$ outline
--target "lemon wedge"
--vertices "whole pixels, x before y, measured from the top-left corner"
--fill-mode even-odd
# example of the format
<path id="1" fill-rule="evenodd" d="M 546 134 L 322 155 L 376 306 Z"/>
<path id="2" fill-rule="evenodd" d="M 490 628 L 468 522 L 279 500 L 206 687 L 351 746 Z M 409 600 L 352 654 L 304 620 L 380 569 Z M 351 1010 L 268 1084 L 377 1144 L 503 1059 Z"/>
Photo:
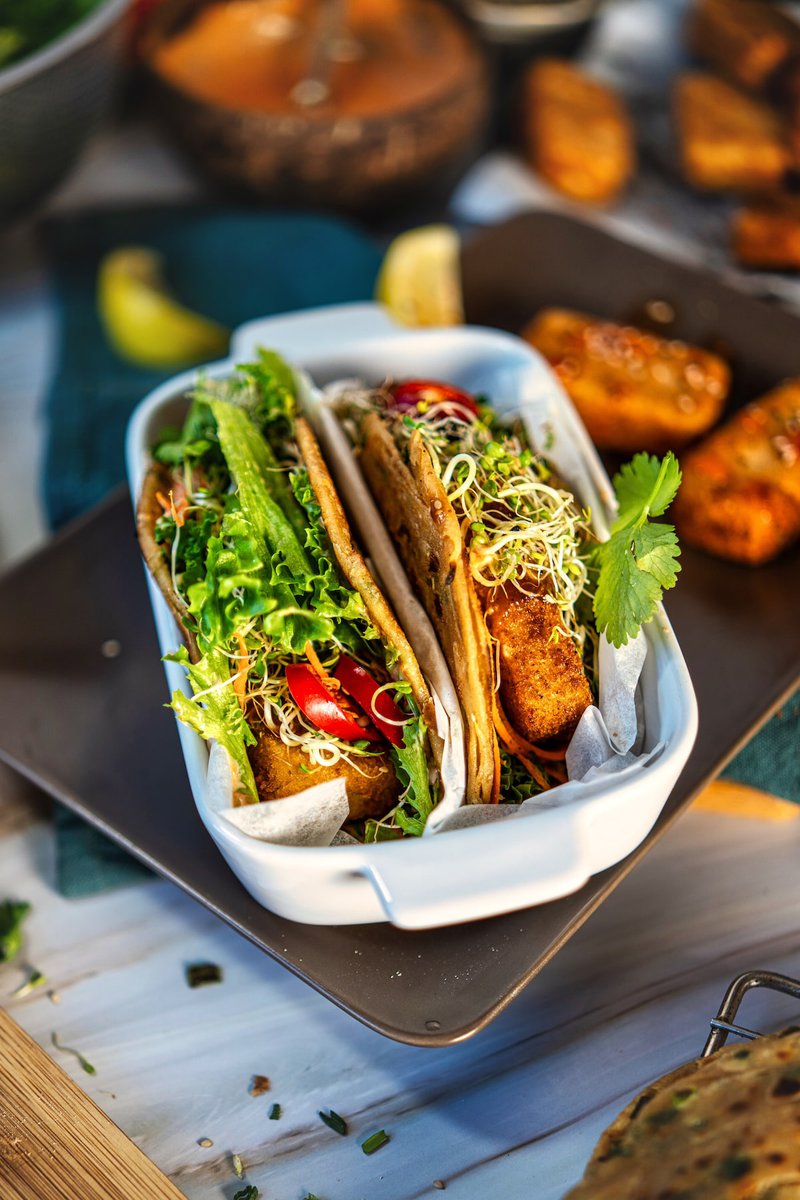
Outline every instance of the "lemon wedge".
<path id="1" fill-rule="evenodd" d="M 141 367 L 160 369 L 176 368 L 210 360 L 226 353 L 230 332 L 222 325 L 181 305 L 169 292 L 163 278 L 161 256 L 149 248 L 128 246 L 110 251 L 101 262 L 97 286 L 98 310 L 109 341 L 120 356 Z"/>
<path id="2" fill-rule="evenodd" d="M 408 326 L 449 326 L 463 324 L 464 319 L 460 265 L 460 239 L 456 230 L 449 226 L 441 224 L 416 228 L 399 235 L 390 245 L 385 255 L 376 286 L 376 299 L 387 307 L 397 321 Z"/>

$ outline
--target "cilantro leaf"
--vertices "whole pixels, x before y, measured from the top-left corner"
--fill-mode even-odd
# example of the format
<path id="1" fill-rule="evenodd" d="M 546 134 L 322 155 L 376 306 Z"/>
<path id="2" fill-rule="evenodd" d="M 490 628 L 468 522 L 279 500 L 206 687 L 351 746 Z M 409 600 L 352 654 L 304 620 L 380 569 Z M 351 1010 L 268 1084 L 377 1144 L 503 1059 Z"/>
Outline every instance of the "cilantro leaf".
<path id="1" fill-rule="evenodd" d="M 663 460 L 643 452 L 635 455 L 633 459 L 621 467 L 613 482 L 619 509 L 615 526 L 637 520 L 646 508 L 646 515 L 655 517 L 663 514 L 674 499 L 681 481 L 681 473 L 678 461 L 670 451 Z"/>
<path id="2" fill-rule="evenodd" d="M 673 526 L 649 524 L 649 517 L 663 515 L 676 493 L 682 476 L 675 455 L 669 452 L 662 461 L 645 453 L 638 454 L 620 470 L 614 481 L 620 511 L 612 526 L 610 540 L 595 547 L 592 557 L 598 576 L 594 600 L 594 611 L 598 632 L 603 633 L 614 646 L 623 646 L 652 617 L 665 591 L 675 585 L 680 566 L 677 560 L 680 550 Z"/>

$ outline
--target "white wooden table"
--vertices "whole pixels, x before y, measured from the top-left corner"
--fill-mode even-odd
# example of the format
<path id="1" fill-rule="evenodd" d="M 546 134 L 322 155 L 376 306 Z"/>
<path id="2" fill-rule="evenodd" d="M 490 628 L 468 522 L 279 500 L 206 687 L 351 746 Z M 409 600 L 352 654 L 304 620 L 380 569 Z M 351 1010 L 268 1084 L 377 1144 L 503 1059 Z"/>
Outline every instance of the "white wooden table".
<path id="1" fill-rule="evenodd" d="M 32 901 L 23 959 L 47 974 L 49 985 L 20 1000 L 10 995 L 25 976 L 18 964 L 0 966 L 0 1004 L 52 1054 L 51 1032 L 86 1055 L 98 1071 L 91 1077 L 67 1054 L 56 1059 L 192 1200 L 230 1200 L 239 1186 L 229 1158 L 236 1151 L 268 1200 L 301 1200 L 309 1191 L 324 1200 L 403 1200 L 438 1195 L 433 1180 L 442 1180 L 455 1200 L 557 1200 L 577 1178 L 600 1130 L 637 1088 L 701 1050 L 707 1025 L 730 978 L 757 965 L 800 974 L 800 940 L 797 935 L 797 869 L 800 821 L 778 825 L 692 812 L 682 820 L 509 1011 L 469 1043 L 441 1050 L 412 1049 L 384 1040 L 340 1012 L 167 883 L 154 882 L 79 901 L 64 901 L 53 889 L 53 838 L 46 804 L 15 776 L 0 770 L 0 894 Z M 49 370 L 52 329 L 45 284 L 29 230 L 0 239 L 0 557 L 12 560 L 45 535 L 36 485 L 42 438 L 38 402 Z M 87 195 L 135 200 L 137 181 L 158 179 L 164 197 L 186 193 L 191 186 L 157 146 L 134 127 L 122 144 L 100 143 L 57 203 L 80 203 Z M 224 983 L 192 991 L 185 984 L 184 965 L 208 959 L 224 967 Z M 316 1111 L 329 1106 L 348 1119 L 353 1136 L 341 1138 L 321 1124 Z M 361 1153 L 359 1140 L 384 1127 L 392 1141 L 370 1158 Z M 267 1074 L 273 1090 L 258 1099 L 247 1094 L 250 1077 Z M 763 1020 L 774 1026 L 789 1014 L 775 1006 Z M 760 1001 L 748 1010 L 746 1024 L 758 1024 Z M 267 1119 L 273 1102 L 282 1106 L 281 1120 Z"/>
<path id="2" fill-rule="evenodd" d="M 19 1000 L 9 995 L 25 976 L 19 965 L 0 966 L 0 1003 L 51 1054 L 51 1033 L 82 1052 L 98 1070 L 89 1077 L 70 1055 L 55 1056 L 76 1081 L 192 1200 L 229 1200 L 236 1189 L 230 1154 L 238 1153 L 268 1200 L 298 1200 L 310 1191 L 323 1200 L 405 1200 L 437 1194 L 432 1181 L 443 1180 L 454 1199 L 557 1200 L 576 1179 L 602 1126 L 642 1084 L 698 1053 L 726 983 L 741 970 L 762 966 L 800 975 L 796 900 L 800 823 L 764 823 L 696 812 L 681 821 L 506 1013 L 475 1039 L 447 1049 L 424 1050 L 395 1044 L 358 1025 L 169 884 L 155 881 L 80 901 L 63 900 L 53 889 L 53 836 L 46 809 L 28 787 L 4 772 L 0 777 L 0 893 L 32 901 L 24 957 L 48 976 L 48 985 Z M 744 1024 L 774 1026 L 796 1015 L 785 1001 L 751 1000 Z M 185 983 L 184 965 L 195 960 L 216 961 L 224 970 L 224 982 L 191 991 Z M 343 1139 L 322 1125 L 316 1111 L 329 1106 L 348 1119 L 353 1136 Z M 358 1141 L 384 1127 L 392 1141 L 371 1157 L 363 1156 Z M 256 1099 L 247 1093 L 252 1074 L 268 1075 L 272 1091 Z M 283 1106 L 280 1121 L 267 1119 L 273 1102 Z"/>

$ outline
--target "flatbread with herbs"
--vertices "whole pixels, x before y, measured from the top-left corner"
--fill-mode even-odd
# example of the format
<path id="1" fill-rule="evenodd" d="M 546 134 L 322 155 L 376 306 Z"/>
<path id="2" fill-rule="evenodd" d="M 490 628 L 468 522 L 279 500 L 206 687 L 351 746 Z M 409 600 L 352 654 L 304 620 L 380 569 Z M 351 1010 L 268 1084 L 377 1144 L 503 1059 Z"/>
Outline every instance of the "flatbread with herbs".
<path id="1" fill-rule="evenodd" d="M 746 1044 L 730 1044 L 710 1057 L 685 1065 L 647 1088 L 616 1119 L 600 1139 L 581 1182 L 564 1200 L 800 1200 L 800 1031 L 791 1030 Z"/>

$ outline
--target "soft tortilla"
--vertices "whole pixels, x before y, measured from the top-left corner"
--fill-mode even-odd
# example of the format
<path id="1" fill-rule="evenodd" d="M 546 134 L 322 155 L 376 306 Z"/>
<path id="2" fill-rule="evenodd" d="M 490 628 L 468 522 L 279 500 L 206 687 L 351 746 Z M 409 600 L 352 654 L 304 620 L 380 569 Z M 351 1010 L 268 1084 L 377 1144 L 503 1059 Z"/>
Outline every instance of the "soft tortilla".
<path id="1" fill-rule="evenodd" d="M 763 1037 L 750 1044 L 733 1043 L 713 1055 L 681 1067 L 649 1087 L 620 1114 L 600 1139 L 581 1182 L 564 1200 L 659 1200 L 660 1196 L 689 1197 L 700 1200 L 800 1200 L 800 1163 L 796 1149 L 800 1119 L 800 1033 L 792 1031 Z"/>
<path id="2" fill-rule="evenodd" d="M 416 657 L 385 598 L 376 583 L 360 551 L 354 543 L 349 524 L 331 476 L 321 454 L 319 445 L 307 421 L 303 417 L 295 420 L 295 436 L 304 464 L 308 471 L 310 484 L 321 510 L 322 519 L 339 566 L 351 587 L 362 597 L 369 619 L 381 635 L 386 645 L 396 656 L 400 672 L 408 684 L 428 730 L 428 737 L 437 766 L 441 767 L 442 743 L 437 731 L 437 721 L 432 697 L 423 677 Z"/>
<path id="3" fill-rule="evenodd" d="M 368 483 L 396 545 L 407 572 L 440 637 L 466 719 L 467 796 L 470 803 L 494 803 L 499 797 L 499 747 L 494 729 L 491 702 L 493 683 L 491 649 L 480 605 L 475 592 L 457 518 L 418 432 L 411 437 L 409 448 L 410 465 L 406 466 L 388 429 L 377 413 L 368 414 L 364 422 L 361 464 Z"/>
<path id="4" fill-rule="evenodd" d="M 396 654 L 398 666 L 426 723 L 428 742 L 437 768 L 441 766 L 442 742 L 438 734 L 434 703 L 412 649 L 355 544 L 335 488 L 311 428 L 303 418 L 295 420 L 295 437 L 337 561 L 346 579 L 363 600 L 369 617 L 390 650 Z M 199 653 L 194 633 L 185 622 L 185 611 L 174 589 L 169 563 L 162 546 L 155 541 L 155 525 L 163 510 L 156 493 L 168 494 L 173 483 L 169 467 L 154 461 L 145 477 L 137 511 L 137 532 L 145 560 L 179 626 L 192 661 L 198 661 Z M 343 777 L 346 781 L 351 819 L 382 815 L 396 803 L 401 787 L 387 753 L 367 760 L 355 768 L 344 764 L 315 770 L 311 777 L 317 782 Z M 290 795 L 309 784 L 309 774 L 299 770 L 306 760 L 299 749 L 286 747 L 279 738 L 264 729 L 250 754 L 261 799 Z"/>
<path id="5" fill-rule="evenodd" d="M 195 636 L 185 622 L 185 610 L 174 588 L 169 562 L 164 553 L 164 547 L 155 541 L 155 526 L 158 519 L 163 513 L 163 509 L 157 497 L 158 492 L 167 495 L 172 487 L 172 476 L 168 466 L 154 461 L 145 475 L 136 515 L 138 540 L 147 565 L 171 611 L 182 633 L 191 661 L 196 663 L 200 657 Z"/>

